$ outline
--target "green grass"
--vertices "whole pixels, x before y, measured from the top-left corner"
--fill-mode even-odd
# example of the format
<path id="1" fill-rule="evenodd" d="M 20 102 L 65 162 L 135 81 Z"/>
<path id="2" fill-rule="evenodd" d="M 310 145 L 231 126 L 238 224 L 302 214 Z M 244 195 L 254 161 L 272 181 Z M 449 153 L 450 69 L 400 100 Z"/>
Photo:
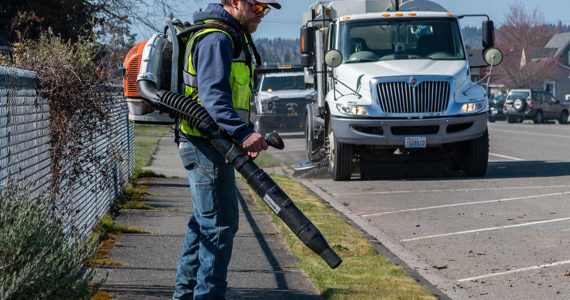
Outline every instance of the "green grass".
<path id="1" fill-rule="evenodd" d="M 171 133 L 172 132 L 171 127 L 171 125 L 159 125 L 139 124 L 135 124 L 134 127 L 134 134 L 137 135 L 167 135 Z"/>
<path id="2" fill-rule="evenodd" d="M 376 254 L 371 245 L 353 228 L 346 223 L 334 212 L 321 203 L 300 184 L 286 176 L 272 175 L 272 177 L 289 196 L 306 216 L 316 225 L 332 247 L 342 258 L 343 262 L 340 266 L 333 270 L 318 256 L 305 246 L 279 218 L 264 204 L 261 205 L 269 212 L 293 253 L 297 256 L 301 267 L 318 290 L 324 299 L 436 299 L 429 292 L 419 285 L 400 267 L 393 264 L 385 258 Z M 257 202 L 262 203 L 261 199 L 256 196 Z"/>
<path id="3" fill-rule="evenodd" d="M 143 230 L 135 227 L 127 226 L 115 223 L 112 217 L 108 214 L 99 220 L 99 222 L 96 228 L 96 232 L 104 232 L 104 234 L 119 233 L 150 233 L 149 231 Z"/>
<path id="4" fill-rule="evenodd" d="M 125 203 L 121 206 L 125 209 L 133 209 L 150 210 L 154 210 L 158 209 L 154 207 L 140 202 L 138 201 L 132 201 L 130 202 Z"/>
<path id="5" fill-rule="evenodd" d="M 267 168 L 276 167 L 280 166 L 280 161 L 276 159 L 272 156 L 266 151 L 262 151 L 259 155 L 254 161 L 259 167 L 263 168 Z"/>
<path id="6" fill-rule="evenodd" d="M 141 168 L 149 165 L 152 160 L 153 155 L 155 154 L 158 148 L 158 143 L 161 138 L 155 137 L 147 137 L 143 138 L 135 138 L 135 168 Z"/>

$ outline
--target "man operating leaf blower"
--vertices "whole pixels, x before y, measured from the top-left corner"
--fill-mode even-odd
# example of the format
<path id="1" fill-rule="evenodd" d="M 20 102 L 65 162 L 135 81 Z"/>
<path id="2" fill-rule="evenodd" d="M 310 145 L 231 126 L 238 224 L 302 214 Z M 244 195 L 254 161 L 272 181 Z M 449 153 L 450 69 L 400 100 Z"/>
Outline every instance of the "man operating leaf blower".
<path id="1" fill-rule="evenodd" d="M 284 223 L 313 251 L 317 254 L 333 269 L 343 261 L 330 247 L 320 232 L 271 178 L 252 161 L 259 152 L 268 148 L 268 144 L 280 149 L 284 146 L 278 134 L 263 137 L 251 129 L 249 118 L 249 102 L 254 80 L 253 73 L 255 64 L 261 64 L 261 60 L 250 35 L 272 8 L 278 8 L 282 6 L 274 0 L 222 0 L 220 4 L 209 4 L 205 10 L 194 12 L 194 25 L 170 22 L 170 29 L 177 27 L 169 42 L 166 34 L 155 34 L 151 39 L 133 47 L 126 60 L 125 95 L 132 97 L 134 88 L 140 97 L 154 109 L 181 120 L 178 127 L 177 142 L 183 164 L 188 174 L 192 196 L 193 212 L 188 225 L 182 254 L 178 264 L 174 299 L 225 299 L 227 286 L 226 277 L 231 254 L 233 241 L 238 225 L 238 193 L 236 188 L 234 168 L 246 179 L 248 184 Z M 136 71 L 135 89 L 131 84 Z"/>
<path id="2" fill-rule="evenodd" d="M 205 10 L 194 12 L 194 22 L 218 22 L 226 28 L 209 28 L 198 32 L 191 37 L 187 43 L 183 74 L 185 89 L 185 96 L 190 96 L 195 91 L 199 91 L 198 101 L 202 104 L 217 125 L 221 128 L 254 159 L 260 151 L 268 149 L 268 145 L 260 134 L 253 131 L 249 125 L 249 101 L 253 83 L 253 62 L 251 33 L 255 32 L 262 19 L 270 10 L 269 4 L 278 9 L 281 5 L 273 0 L 222 0 L 222 4 L 209 4 Z M 231 255 L 233 240 L 238 228 L 238 197 L 233 166 L 225 162 L 225 158 L 196 130 L 190 127 L 187 121 L 183 120 L 180 127 L 181 136 L 179 146 L 179 150 L 182 161 L 188 173 L 192 195 L 193 213 L 188 224 L 182 255 L 178 264 L 174 299 L 190 299 L 192 295 L 197 299 L 225 299 L 227 283 L 226 284 L 227 269 Z"/>

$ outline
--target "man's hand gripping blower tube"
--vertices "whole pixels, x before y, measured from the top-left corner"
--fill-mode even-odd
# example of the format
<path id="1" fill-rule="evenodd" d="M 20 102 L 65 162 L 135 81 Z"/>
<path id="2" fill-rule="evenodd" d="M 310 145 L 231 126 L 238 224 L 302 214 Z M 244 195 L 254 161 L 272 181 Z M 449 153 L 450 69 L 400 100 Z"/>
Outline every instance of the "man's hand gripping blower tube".
<path id="1" fill-rule="evenodd" d="M 249 185 L 256 193 L 271 209 L 299 238 L 306 245 L 317 254 L 332 268 L 336 268 L 343 260 L 333 251 L 318 229 L 298 208 L 282 189 L 260 168 L 254 162 L 241 148 L 228 137 L 220 132 L 217 126 L 204 108 L 195 101 L 176 93 L 157 89 L 154 82 L 147 80 L 138 80 L 138 86 L 141 97 L 157 110 L 185 120 L 194 128 L 198 129 L 201 133 L 209 139 L 212 144 L 236 169 L 240 174 L 246 178 Z M 269 137 L 269 144 L 276 145 Z M 273 138 L 281 139 L 273 135 Z"/>

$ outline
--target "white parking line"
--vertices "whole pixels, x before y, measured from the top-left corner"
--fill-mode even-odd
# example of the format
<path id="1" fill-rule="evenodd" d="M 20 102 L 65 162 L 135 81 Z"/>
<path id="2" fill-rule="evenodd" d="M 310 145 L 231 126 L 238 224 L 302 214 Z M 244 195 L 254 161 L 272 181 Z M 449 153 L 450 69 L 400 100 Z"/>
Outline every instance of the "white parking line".
<path id="1" fill-rule="evenodd" d="M 501 187 L 479 188 L 471 188 L 449 189 L 435 189 L 429 190 L 425 189 L 421 190 L 407 190 L 385 191 L 361 192 L 337 193 L 331 193 L 332 196 L 355 195 L 366 195 L 389 194 L 414 193 L 439 192 L 467 192 L 476 191 L 499 190 L 508 190 L 533 189 L 537 189 L 560 188 L 570 188 L 570 185 L 556 185 L 552 186 L 519 186 Z"/>
<path id="2" fill-rule="evenodd" d="M 558 266 L 568 264 L 570 264 L 570 260 L 566 260 L 568 261 L 563 261 L 552 263 L 534 266 L 523 268 L 511 270 L 503 272 L 493 273 L 472 277 L 460 279 L 459 278 L 458 282 L 462 282 L 471 281 L 488 278 L 498 276 L 504 275 L 521 272 L 538 269 Z"/>
<path id="3" fill-rule="evenodd" d="M 471 233 L 475 233 L 480 232 L 489 231 L 519 227 L 550 223 L 570 220 L 570 216 L 566 218 L 563 218 L 548 220 L 531 222 L 511 225 L 483 228 L 471 230 L 455 232 L 442 234 L 433 235 L 400 240 L 400 242 L 406 242 L 419 240 L 426 239 L 442 237 Z"/>
<path id="4" fill-rule="evenodd" d="M 498 157 L 512 160 L 517 161 L 524 161 L 524 159 L 510 156 L 504 155 L 494 153 L 490 153 L 488 154 L 494 156 Z"/>
<path id="5" fill-rule="evenodd" d="M 461 203 L 433 206 L 419 208 L 407 209 L 400 210 L 368 214 L 360 215 L 363 217 L 371 217 L 390 214 L 405 212 L 421 211 L 425 210 L 445 208 L 461 206 L 473 205 L 491 203 L 505 202 L 510 201 L 528 199 L 544 197 L 556 196 L 561 195 L 570 194 L 570 190 L 566 192 L 564 192 L 545 194 L 528 196 L 520 197 L 507 198 L 492 200 L 481 201 Z"/>

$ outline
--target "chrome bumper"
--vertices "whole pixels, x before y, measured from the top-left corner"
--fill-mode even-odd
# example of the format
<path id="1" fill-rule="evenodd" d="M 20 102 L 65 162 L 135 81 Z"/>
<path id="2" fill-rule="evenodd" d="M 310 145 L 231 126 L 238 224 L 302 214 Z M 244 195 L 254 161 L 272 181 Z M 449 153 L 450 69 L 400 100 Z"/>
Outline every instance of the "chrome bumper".
<path id="1" fill-rule="evenodd" d="M 457 142 L 472 140 L 481 137 L 486 129 L 487 125 L 487 112 L 481 114 L 465 116 L 422 119 L 364 119 L 340 118 L 332 117 L 331 122 L 335 137 L 339 142 L 358 145 L 400 146 L 404 146 L 406 137 L 422 136 L 426 138 L 427 147 Z"/>

